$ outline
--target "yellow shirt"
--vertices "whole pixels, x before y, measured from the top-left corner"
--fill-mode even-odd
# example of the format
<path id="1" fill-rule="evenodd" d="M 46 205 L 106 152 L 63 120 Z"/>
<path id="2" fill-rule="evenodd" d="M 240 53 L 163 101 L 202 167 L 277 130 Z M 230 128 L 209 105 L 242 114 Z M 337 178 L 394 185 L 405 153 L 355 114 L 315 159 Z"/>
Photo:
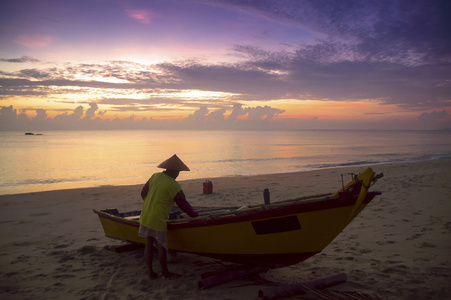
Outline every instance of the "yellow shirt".
<path id="1" fill-rule="evenodd" d="M 167 225 L 166 223 L 169 217 L 169 214 L 172 208 L 175 203 L 174 198 L 181 190 L 179 183 L 171 177 L 163 173 L 154 173 L 149 180 L 149 189 L 144 201 L 139 221 L 141 225 L 156 231 L 167 231 Z"/>

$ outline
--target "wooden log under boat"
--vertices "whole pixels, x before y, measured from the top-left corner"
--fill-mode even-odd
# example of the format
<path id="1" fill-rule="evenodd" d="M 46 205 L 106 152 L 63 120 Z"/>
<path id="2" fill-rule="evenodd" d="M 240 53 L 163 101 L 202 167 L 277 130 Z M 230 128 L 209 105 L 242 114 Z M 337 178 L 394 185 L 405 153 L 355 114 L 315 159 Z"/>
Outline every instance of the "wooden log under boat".
<path id="1" fill-rule="evenodd" d="M 259 290 L 258 297 L 265 300 L 283 298 L 299 294 L 307 291 L 310 289 L 322 289 L 343 283 L 347 281 L 347 276 L 344 272 L 339 274 L 323 278 L 302 283 L 283 286 L 278 287 L 270 289 Z"/>

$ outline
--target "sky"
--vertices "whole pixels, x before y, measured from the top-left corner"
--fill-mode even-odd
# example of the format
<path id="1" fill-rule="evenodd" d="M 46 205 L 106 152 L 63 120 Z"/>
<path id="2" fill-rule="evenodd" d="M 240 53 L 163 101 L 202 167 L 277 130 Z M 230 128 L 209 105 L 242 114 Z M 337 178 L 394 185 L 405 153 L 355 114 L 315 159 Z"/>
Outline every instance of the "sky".
<path id="1" fill-rule="evenodd" d="M 451 128 L 451 20 L 448 16 L 451 11 L 451 1 L 397 0 L 328 0 L 167 0 L 163 1 L 151 0 L 47 0 L 0 1 L 0 130 L 103 129 L 382 129 L 434 130 Z"/>

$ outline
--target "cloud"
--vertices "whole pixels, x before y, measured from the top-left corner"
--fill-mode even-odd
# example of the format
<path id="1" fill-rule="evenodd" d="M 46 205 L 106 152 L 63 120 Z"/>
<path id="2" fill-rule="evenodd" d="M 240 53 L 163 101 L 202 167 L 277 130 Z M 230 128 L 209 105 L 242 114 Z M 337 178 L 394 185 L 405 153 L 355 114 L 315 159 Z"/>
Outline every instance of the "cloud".
<path id="1" fill-rule="evenodd" d="M 181 120 L 183 128 L 208 129 L 234 129 L 238 128 L 245 129 L 270 129 L 274 124 L 273 117 L 283 113 L 285 111 L 267 106 L 262 107 L 260 106 L 243 108 L 241 104 L 235 103 L 229 116 L 226 119 L 225 115 L 227 111 L 225 108 L 215 110 L 210 112 L 206 106 L 202 106 L 192 114 L 186 118 Z"/>
<path id="2" fill-rule="evenodd" d="M 188 116 L 188 119 L 201 120 L 203 121 L 205 117 L 208 113 L 208 108 L 205 106 L 203 106 L 201 107 L 191 115 Z"/>
<path id="3" fill-rule="evenodd" d="M 246 115 L 247 111 L 242 108 L 243 105 L 239 103 L 235 103 L 233 106 L 233 108 L 232 112 L 229 116 L 227 120 L 229 121 L 227 122 L 232 122 L 238 119 L 238 117 Z"/>
<path id="4" fill-rule="evenodd" d="M 224 108 L 220 108 L 222 109 L 218 109 L 208 114 L 207 119 L 207 121 L 212 122 L 221 123 L 225 121 L 225 116 L 224 116 L 227 110 Z"/>
<path id="5" fill-rule="evenodd" d="M 152 14 L 149 10 L 141 9 L 129 9 L 131 10 L 126 10 L 128 16 L 132 18 L 133 19 L 137 20 L 144 24 L 148 24 L 151 22 L 152 18 Z"/>
<path id="6" fill-rule="evenodd" d="M 267 106 L 263 107 L 248 107 L 243 110 L 241 105 L 234 105 L 230 116 L 226 119 L 227 108 L 222 108 L 211 111 L 205 106 L 201 106 L 193 113 L 184 118 L 172 120 L 154 120 L 151 118 L 138 118 L 133 115 L 123 118 L 116 118 L 112 120 L 99 118 L 104 112 L 98 111 L 97 103 L 91 102 L 85 113 L 83 106 L 79 105 L 73 111 L 61 113 L 57 115 L 53 118 L 49 118 L 45 109 L 35 109 L 35 117 L 29 118 L 22 112 L 19 116 L 17 112 L 12 106 L 5 107 L 1 107 L 0 114 L 0 121 L 1 129 L 10 130 L 18 130 L 26 128 L 34 128 L 34 130 L 53 130 L 76 129 L 173 129 L 181 128 L 188 129 L 234 129 L 238 128 L 247 129 L 269 129 L 274 121 L 273 117 L 284 112 L 281 110 Z M 238 115 L 247 117 L 238 120 Z M 126 124 L 125 128 L 119 127 Z"/>
<path id="7" fill-rule="evenodd" d="M 422 113 L 419 117 L 418 119 L 421 121 L 436 121 L 440 120 L 445 119 L 448 117 L 448 113 L 444 110 L 442 111 L 438 111 L 440 112 L 435 111 L 428 113 Z"/>
<path id="8" fill-rule="evenodd" d="M 42 109 L 36 109 L 36 116 L 31 120 L 34 121 L 43 121 L 47 119 L 47 115 L 46 110 Z"/>
<path id="9" fill-rule="evenodd" d="M 13 63 L 17 63 L 34 62 L 40 62 L 40 60 L 27 56 L 21 56 L 23 57 L 10 59 L 0 58 L 0 61 Z"/>
<path id="10" fill-rule="evenodd" d="M 83 106 L 79 105 L 81 106 L 76 107 L 72 116 L 75 120 L 79 120 L 83 115 L 83 110 L 84 112 Z"/>
<path id="11" fill-rule="evenodd" d="M 450 5 L 448 1 L 435 1 L 427 3 L 421 0 L 348 1 L 288 0 L 281 2 L 267 0 L 251 1 L 214 1 L 203 1 L 212 5 L 219 5 L 238 9 L 252 14 L 261 15 L 272 20 L 290 25 L 297 25 L 325 35 L 324 41 L 343 42 L 354 46 L 356 51 L 367 60 L 378 61 L 388 61 L 406 64 L 406 65 L 443 62 L 449 62 L 451 55 L 451 42 L 448 29 L 451 25 L 451 21 L 448 15 Z"/>
<path id="12" fill-rule="evenodd" d="M 85 119 L 91 119 L 95 117 L 95 113 L 98 109 L 98 105 L 95 103 L 89 103 L 90 107 L 91 108 L 88 108 L 86 112 Z"/>
<path id="13" fill-rule="evenodd" d="M 445 110 L 439 111 L 433 110 L 435 111 L 422 113 L 418 118 L 418 127 L 425 130 L 432 129 L 444 129 L 451 130 L 451 118 L 447 111 Z"/>
<path id="14" fill-rule="evenodd" d="M 20 77 L 26 78 L 39 79 L 46 79 L 50 77 L 50 71 L 44 71 L 36 69 L 24 69 L 19 71 Z"/>
<path id="15" fill-rule="evenodd" d="M 96 103 L 100 104 L 113 104 L 122 110 L 126 110 L 126 104 L 133 110 L 150 110 L 157 109 L 156 104 L 163 103 L 178 105 L 201 106 L 203 100 L 180 98 L 183 91 L 194 90 L 205 93 L 211 91 L 217 94 L 205 96 L 216 103 L 259 100 L 259 101 L 280 99 L 317 100 L 326 99 L 336 101 L 371 99 L 380 103 L 399 105 L 405 109 L 435 109 L 446 108 L 450 99 L 450 87 L 447 81 L 451 72 L 451 64 L 428 64 L 409 66 L 400 63 L 347 59 L 343 56 L 352 57 L 334 47 L 340 48 L 341 44 L 327 43 L 323 45 L 309 46 L 301 45 L 293 53 L 264 51 L 249 47 L 239 48 L 239 52 L 247 56 L 247 60 L 232 64 L 203 64 L 191 61 L 174 63 L 169 62 L 152 65 L 118 62 L 106 64 L 83 64 L 45 69 L 25 69 L 12 73 L 3 72 L 4 76 L 0 77 L 0 95 L 48 95 L 54 98 L 64 98 L 65 93 L 86 94 L 87 99 L 94 93 L 103 93 L 103 100 Z M 124 93 L 131 96 L 124 99 Z M 149 96 L 143 99 L 143 94 Z"/>
<path id="16" fill-rule="evenodd" d="M 31 49 L 43 48 L 48 46 L 51 42 L 52 41 L 52 37 L 47 35 L 21 35 L 14 39 L 14 43 L 24 46 Z"/>
<path id="17" fill-rule="evenodd" d="M 14 109 L 12 105 L 10 106 L 2 106 L 0 109 L 0 127 L 4 130 L 14 130 L 19 125 L 18 123 L 17 110 Z"/>
<path id="18" fill-rule="evenodd" d="M 227 118 L 226 114 L 230 109 L 223 108 L 210 111 L 206 106 L 201 106 L 193 113 L 187 117 L 178 119 L 155 120 L 151 118 L 137 117 L 133 114 L 126 118 L 102 119 L 98 117 L 105 112 L 97 111 L 95 103 L 91 103 L 85 114 L 83 106 L 78 106 L 72 111 L 61 113 L 52 118 L 48 117 L 46 110 L 42 109 L 35 109 L 36 117 L 28 118 L 23 111 L 19 113 L 11 106 L 0 107 L 0 130 L 32 130 L 36 131 L 45 130 L 67 130 L 94 129 L 98 130 L 115 129 L 233 129 L 256 129 L 260 130 L 279 129 L 347 129 L 352 128 L 369 129 L 428 130 L 451 129 L 451 118 L 446 110 L 421 114 L 416 120 L 405 120 L 389 121 L 381 120 L 376 122 L 365 119 L 357 120 L 325 120 L 315 117 L 309 119 L 295 118 L 275 118 L 285 111 L 268 106 L 244 107 L 236 102 Z"/>
<path id="19" fill-rule="evenodd" d="M 248 120 L 251 121 L 261 121 L 270 122 L 273 118 L 273 117 L 283 113 L 285 111 L 268 106 L 260 107 L 262 106 L 259 106 L 255 107 L 247 108 L 246 111 L 248 114 Z"/>
<path id="20" fill-rule="evenodd" d="M 172 63 L 159 64 L 160 69 L 163 74 L 169 74 L 171 82 L 166 85 L 168 86 L 180 89 L 191 89 L 221 91 L 222 92 L 236 94 L 235 100 L 265 100 L 278 99 L 285 95 L 285 91 L 286 85 L 283 77 L 276 74 L 272 74 L 264 70 L 257 68 L 250 64 L 230 64 L 222 65 L 216 64 L 212 65 L 195 63 L 179 65 Z"/>

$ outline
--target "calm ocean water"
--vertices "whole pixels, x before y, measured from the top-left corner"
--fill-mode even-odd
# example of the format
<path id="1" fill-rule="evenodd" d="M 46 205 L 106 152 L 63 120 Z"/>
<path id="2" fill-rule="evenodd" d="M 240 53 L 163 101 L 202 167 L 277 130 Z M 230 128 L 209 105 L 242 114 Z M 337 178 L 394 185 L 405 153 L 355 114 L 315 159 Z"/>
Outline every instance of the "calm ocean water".
<path id="1" fill-rule="evenodd" d="M 0 132 L 0 194 L 10 194 L 50 190 L 109 185 L 127 185 L 144 183 L 153 172 L 162 170 L 155 167 L 161 162 L 176 153 L 190 168 L 191 172 L 182 172 L 179 180 L 199 178 L 205 179 L 226 176 L 266 174 L 292 172 L 352 165 L 436 159 L 444 157 L 451 157 L 451 131 L 334 131 L 330 130 L 304 131 L 163 131 L 148 131 L 56 131 L 42 132 L 43 135 L 28 136 L 21 132 Z"/>

